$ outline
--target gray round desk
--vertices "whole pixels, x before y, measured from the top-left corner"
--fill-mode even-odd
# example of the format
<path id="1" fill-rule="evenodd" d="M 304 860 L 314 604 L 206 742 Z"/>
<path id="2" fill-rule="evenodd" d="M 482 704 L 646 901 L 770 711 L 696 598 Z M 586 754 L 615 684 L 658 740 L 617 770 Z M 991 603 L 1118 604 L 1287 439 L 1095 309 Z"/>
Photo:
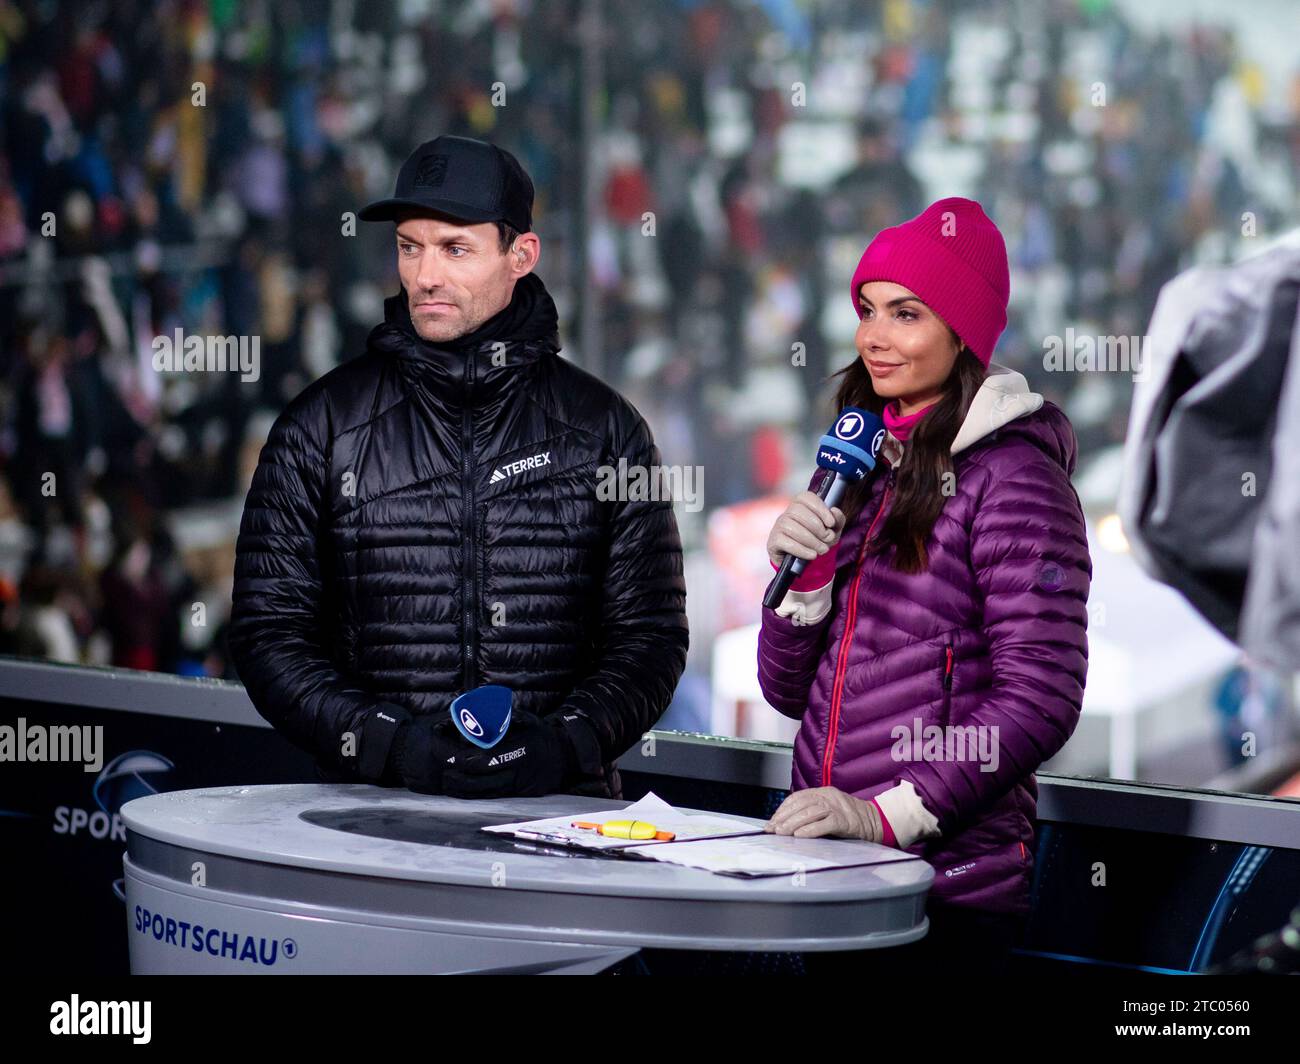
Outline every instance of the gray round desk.
<path id="1" fill-rule="evenodd" d="M 935 873 L 924 860 L 811 872 L 801 877 L 735 878 L 653 861 L 581 854 L 478 830 L 485 825 L 625 807 L 627 802 L 567 795 L 470 801 L 360 784 L 308 784 L 200 789 L 157 794 L 132 800 L 120 809 L 128 837 L 124 860 L 130 964 L 132 973 L 312 973 L 599 972 L 643 947 L 752 951 L 819 951 L 897 946 L 922 938 L 928 929 L 924 903 Z"/>

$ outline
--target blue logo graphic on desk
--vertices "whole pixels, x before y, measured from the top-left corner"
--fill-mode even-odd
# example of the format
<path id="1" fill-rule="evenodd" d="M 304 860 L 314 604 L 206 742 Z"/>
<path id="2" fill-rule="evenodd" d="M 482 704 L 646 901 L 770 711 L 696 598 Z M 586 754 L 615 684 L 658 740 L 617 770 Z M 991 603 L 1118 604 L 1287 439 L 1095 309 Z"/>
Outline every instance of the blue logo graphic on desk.
<path id="1" fill-rule="evenodd" d="M 451 716 L 459 732 L 470 742 L 483 749 L 491 749 L 505 734 L 511 721 L 512 689 L 501 685 L 485 685 L 459 695 L 451 704 Z"/>

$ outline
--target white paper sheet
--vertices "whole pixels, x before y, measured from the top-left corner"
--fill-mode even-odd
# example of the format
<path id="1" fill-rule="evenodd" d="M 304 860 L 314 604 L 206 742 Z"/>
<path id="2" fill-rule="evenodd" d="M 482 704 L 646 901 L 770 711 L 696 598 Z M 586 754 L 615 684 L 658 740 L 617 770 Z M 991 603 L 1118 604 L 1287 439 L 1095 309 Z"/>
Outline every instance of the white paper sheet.
<path id="1" fill-rule="evenodd" d="M 482 830 L 513 835 L 520 838 L 548 842 L 585 849 L 606 850 L 636 847 L 652 849 L 684 841 L 753 834 L 762 830 L 751 823 L 720 814 L 687 813 L 677 810 L 650 791 L 644 798 L 622 809 L 585 813 L 484 827 Z M 607 837 L 596 832 L 572 827 L 573 822 L 601 823 L 631 819 L 647 821 L 659 830 L 675 832 L 676 838 L 672 843 Z"/>
<path id="2" fill-rule="evenodd" d="M 642 844 L 632 848 L 627 852 L 661 861 L 705 870 L 719 874 L 747 877 L 790 875 L 827 869 L 874 865 L 916 860 L 915 855 L 890 847 L 861 840 L 826 838 L 802 838 L 771 833 L 741 837 L 684 842 L 649 847 Z"/>

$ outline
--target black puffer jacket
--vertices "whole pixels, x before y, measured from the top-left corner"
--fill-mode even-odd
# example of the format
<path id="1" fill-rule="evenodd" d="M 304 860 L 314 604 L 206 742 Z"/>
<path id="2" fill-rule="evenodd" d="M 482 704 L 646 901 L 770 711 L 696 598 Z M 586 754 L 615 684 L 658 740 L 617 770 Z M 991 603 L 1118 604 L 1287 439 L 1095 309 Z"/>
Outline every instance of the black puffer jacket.
<path id="1" fill-rule="evenodd" d="M 427 343 L 413 332 L 403 296 L 387 300 L 386 321 L 371 332 L 365 354 L 330 371 L 295 398 L 276 421 L 262 452 L 246 499 L 238 541 L 228 649 L 257 711 L 300 747 L 315 755 L 322 779 L 379 782 L 399 717 L 444 713 L 455 695 L 485 683 L 512 687 L 517 707 L 545 717 L 563 710 L 589 751 L 594 730 L 600 756 L 587 755 L 568 792 L 622 797 L 615 760 L 662 716 L 685 665 L 688 641 L 681 545 L 670 500 L 606 501 L 598 495 L 599 467 L 658 466 L 660 457 L 644 419 L 618 392 L 559 356 L 554 303 L 533 273 L 515 287 L 533 309 L 511 327 L 509 341 L 487 340 L 460 350 Z"/>

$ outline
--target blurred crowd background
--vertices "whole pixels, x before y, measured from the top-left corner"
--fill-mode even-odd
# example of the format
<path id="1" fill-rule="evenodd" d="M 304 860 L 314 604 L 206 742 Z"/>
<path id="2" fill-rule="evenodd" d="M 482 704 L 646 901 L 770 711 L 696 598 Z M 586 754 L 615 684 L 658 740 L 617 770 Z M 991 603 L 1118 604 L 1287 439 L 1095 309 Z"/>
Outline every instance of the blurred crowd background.
<path id="1" fill-rule="evenodd" d="M 542 276 L 561 310 L 563 353 L 623 390 L 650 421 L 665 463 L 702 469 L 703 508 L 678 510 L 687 555 L 692 661 L 664 725 L 760 734 L 741 707 L 720 719 L 715 681 L 718 640 L 755 622 L 768 570 L 761 543 L 784 494 L 805 484 L 815 438 L 830 420 L 828 376 L 854 358 L 848 278 L 870 237 L 948 194 L 977 198 L 1006 235 L 1012 266 L 1011 320 L 994 357 L 1068 412 L 1079 438 L 1081 495 L 1098 522 L 1113 508 L 1113 477 L 1133 388 L 1128 374 L 1047 372 L 1045 336 L 1143 334 L 1161 284 L 1191 264 L 1229 262 L 1295 225 L 1300 148 L 1300 68 L 1285 56 L 1300 24 L 1293 4 L 1240 0 L 1227 17 L 1200 17 L 1198 4 L 912 0 L 522 0 L 45 2 L 0 0 L 0 653 L 236 679 L 223 647 L 236 533 L 247 482 L 272 419 L 309 381 L 359 353 L 398 284 L 389 227 L 345 222 L 367 200 L 389 193 L 399 164 L 419 142 L 445 132 L 489 138 L 516 153 L 535 180 Z M 175 331 L 260 337 L 261 377 L 155 372 L 150 341 Z"/>

